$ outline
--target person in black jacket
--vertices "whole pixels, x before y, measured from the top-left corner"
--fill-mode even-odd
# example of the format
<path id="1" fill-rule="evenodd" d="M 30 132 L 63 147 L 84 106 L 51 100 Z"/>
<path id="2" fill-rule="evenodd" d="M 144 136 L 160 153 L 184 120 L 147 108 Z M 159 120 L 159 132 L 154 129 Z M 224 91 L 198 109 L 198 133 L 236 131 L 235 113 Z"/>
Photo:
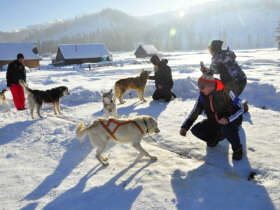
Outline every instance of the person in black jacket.
<path id="1" fill-rule="evenodd" d="M 151 57 L 151 62 L 153 63 L 155 72 L 154 76 L 150 76 L 149 79 L 154 80 L 155 80 L 155 83 L 156 89 L 152 96 L 154 100 L 164 99 L 167 103 L 171 100 L 172 96 L 176 99 L 176 95 L 170 90 L 173 88 L 173 84 L 172 73 L 170 68 L 167 64 L 169 60 L 165 59 L 160 60 L 158 56 L 156 55 L 155 55 Z"/>
<path id="2" fill-rule="evenodd" d="M 212 56 L 212 61 L 210 66 L 209 71 L 215 74 L 220 74 L 220 77 L 223 83 L 224 85 L 225 83 L 226 88 L 233 91 L 235 95 L 239 96 L 243 91 L 246 86 L 247 82 L 247 78 L 244 72 L 239 65 L 236 60 L 236 56 L 234 52 L 228 48 L 229 49 L 223 50 L 222 51 L 222 47 L 223 41 L 219 40 L 213 40 L 209 46 L 208 48 L 210 53 Z"/>
<path id="3" fill-rule="evenodd" d="M 244 113 L 244 109 L 243 105 L 238 97 L 236 97 L 233 91 L 225 91 L 225 87 L 221 81 L 205 75 L 198 79 L 198 86 L 200 90 L 200 95 L 192 111 L 188 117 L 181 126 L 180 135 L 185 136 L 187 132 L 190 128 L 193 135 L 206 142 L 208 147 L 215 147 L 219 142 L 225 138 L 229 141 L 232 147 L 233 153 L 232 160 L 241 160 L 243 151 L 239 136 L 238 129 L 242 122 L 242 114 Z M 204 110 L 207 117 L 208 118 L 204 120 L 191 127 L 197 118 Z"/>
<path id="4" fill-rule="evenodd" d="M 17 56 L 17 60 L 15 60 L 8 65 L 7 73 L 6 74 L 7 86 L 10 87 L 11 92 L 12 94 L 14 103 L 17 110 L 24 110 L 25 108 L 25 103 L 24 88 L 19 84 L 19 80 L 21 79 L 26 82 L 26 73 L 25 68 L 23 64 L 24 60 L 24 55 L 20 53 Z"/>

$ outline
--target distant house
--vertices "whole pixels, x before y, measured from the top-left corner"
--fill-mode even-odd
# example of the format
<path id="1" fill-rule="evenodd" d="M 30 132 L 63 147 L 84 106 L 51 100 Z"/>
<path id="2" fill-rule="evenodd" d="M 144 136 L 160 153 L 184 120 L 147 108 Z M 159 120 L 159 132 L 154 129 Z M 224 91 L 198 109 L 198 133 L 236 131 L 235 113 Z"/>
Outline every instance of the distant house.
<path id="1" fill-rule="evenodd" d="M 159 54 L 158 50 L 152 45 L 140 45 L 135 52 L 136 53 L 134 53 L 137 58 L 151 57 L 151 56 Z"/>
<path id="2" fill-rule="evenodd" d="M 17 58 L 17 54 L 21 52 L 24 56 L 24 64 L 30 68 L 35 68 L 39 66 L 39 62 L 40 58 L 37 54 L 38 52 L 38 50 L 34 43 L 0 43 L 0 69 L 2 69 L 4 65 L 6 65 Z"/>
<path id="3" fill-rule="evenodd" d="M 69 65 L 73 64 L 92 63 L 96 63 L 96 62 L 112 60 L 112 56 L 103 44 L 62 44 L 58 46 L 57 54 L 55 59 L 53 62 L 54 65 Z"/>

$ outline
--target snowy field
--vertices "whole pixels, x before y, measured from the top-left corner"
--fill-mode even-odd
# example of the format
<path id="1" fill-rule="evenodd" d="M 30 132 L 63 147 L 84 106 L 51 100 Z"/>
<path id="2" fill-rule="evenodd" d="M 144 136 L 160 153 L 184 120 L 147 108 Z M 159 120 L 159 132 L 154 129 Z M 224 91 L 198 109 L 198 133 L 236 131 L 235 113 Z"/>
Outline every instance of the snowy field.
<path id="1" fill-rule="evenodd" d="M 91 145 L 87 137 L 85 143 L 80 143 L 75 137 L 75 129 L 78 123 L 83 121 L 87 124 L 103 115 L 100 90 L 109 90 L 118 79 L 139 74 L 142 68 L 152 70 L 152 66 L 146 59 L 135 59 L 132 53 L 113 53 L 114 61 L 97 65 L 90 64 L 91 71 L 87 65 L 55 68 L 48 64 L 48 59 L 43 60 L 40 69 L 27 70 L 27 82 L 32 89 L 47 89 L 62 85 L 68 86 L 71 94 L 62 98 L 61 105 L 63 115 L 55 116 L 50 105 L 44 105 L 41 113 L 45 118 L 32 120 L 29 111 L 15 111 L 10 91 L 6 94 L 12 109 L 5 105 L 0 105 L 0 210 L 32 210 L 36 209 L 55 210 L 120 210 L 133 209 L 146 210 L 150 209 L 211 210 L 267 210 L 280 209 L 280 136 L 279 132 L 280 122 L 280 52 L 275 49 L 237 50 L 237 58 L 248 77 L 248 84 L 241 98 L 249 100 L 249 113 L 245 114 L 240 134 L 246 154 L 242 161 L 236 162 L 231 160 L 232 151 L 226 139 L 215 148 L 207 148 L 205 143 L 197 139 L 189 132 L 185 138 L 179 135 L 180 126 L 191 110 L 198 95 L 196 81 L 200 75 L 199 62 L 210 63 L 210 56 L 207 51 L 200 51 L 169 53 L 164 54 L 173 70 L 174 90 L 178 97 L 168 103 L 153 101 L 151 97 L 154 90 L 154 81 L 148 81 L 145 93 L 146 103 L 139 102 L 136 93 L 132 91 L 126 94 L 126 103 L 122 105 L 118 104 L 118 115 L 126 118 L 144 114 L 150 115 L 157 119 L 161 132 L 153 136 L 155 142 L 148 137 L 144 137 L 143 146 L 149 153 L 158 157 L 158 161 L 152 163 L 147 158 L 134 162 L 137 152 L 129 145 L 111 143 L 106 151 L 110 165 L 105 168 L 95 159 L 95 149 Z M 5 71 L 0 73 L 0 89 L 6 88 Z M 248 181 L 247 176 L 252 171 L 257 173 L 254 180 Z M 197 121 L 203 119 L 202 115 Z"/>

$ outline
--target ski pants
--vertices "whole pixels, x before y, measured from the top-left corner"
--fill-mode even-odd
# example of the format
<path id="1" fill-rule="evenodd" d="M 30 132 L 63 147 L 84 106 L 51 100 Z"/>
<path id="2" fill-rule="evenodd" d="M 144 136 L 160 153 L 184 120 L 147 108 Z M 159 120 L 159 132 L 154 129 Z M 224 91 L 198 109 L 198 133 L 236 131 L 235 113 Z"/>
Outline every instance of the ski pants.
<path id="1" fill-rule="evenodd" d="M 222 125 L 212 121 L 207 120 L 203 120 L 203 121 L 198 123 L 191 128 L 191 131 L 193 135 L 206 142 L 215 141 L 220 141 L 224 139 L 225 137 L 229 141 L 232 147 L 232 150 L 235 151 L 239 149 L 241 145 L 240 141 L 239 132 L 238 134 L 240 123 L 236 122 L 233 122 L 226 125 Z"/>
<path id="2" fill-rule="evenodd" d="M 163 100 L 170 101 L 173 95 L 175 97 L 177 96 L 170 90 L 172 89 L 164 88 L 162 89 L 156 89 L 152 96 L 154 100 L 165 99 Z"/>
<path id="3" fill-rule="evenodd" d="M 11 83 L 10 88 L 12 94 L 15 107 L 19 110 L 25 109 L 25 101 L 24 90 L 22 86 L 18 84 L 12 84 Z"/>

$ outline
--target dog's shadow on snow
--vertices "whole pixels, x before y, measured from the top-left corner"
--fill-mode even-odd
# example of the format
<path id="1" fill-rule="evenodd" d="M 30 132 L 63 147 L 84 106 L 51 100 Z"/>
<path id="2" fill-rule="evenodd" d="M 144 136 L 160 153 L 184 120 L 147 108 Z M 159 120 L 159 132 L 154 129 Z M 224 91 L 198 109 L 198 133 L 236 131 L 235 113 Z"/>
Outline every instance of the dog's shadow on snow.
<path id="1" fill-rule="evenodd" d="M 24 121 L 12 123 L 5 126 L 0 129 L 0 134 L 1 138 L 0 145 L 3 145 L 8 143 L 14 140 L 18 137 L 21 136 L 21 132 L 26 131 L 26 128 L 30 126 L 36 122 L 35 120 L 26 120 L 28 121 Z"/>
<path id="2" fill-rule="evenodd" d="M 252 170 L 246 154 L 243 157 L 242 161 L 233 161 L 233 165 L 230 165 L 229 160 L 229 150 L 231 150 L 231 146 L 225 140 L 215 148 L 207 148 L 205 163 L 193 170 L 186 173 L 180 170 L 175 170 L 172 176 L 171 183 L 174 192 L 176 196 L 176 205 L 178 210 L 191 209 L 236 209 L 243 210 L 252 209 L 261 210 L 263 209 L 276 210 L 264 186 L 252 183 L 246 179 L 247 177 Z M 242 127 L 239 132 L 244 151 L 246 152 L 246 135 Z"/>
<path id="3" fill-rule="evenodd" d="M 89 141 L 85 141 L 82 145 L 77 139 L 66 139 L 65 142 L 71 142 L 65 147 L 67 147 L 66 151 L 60 161 L 54 172 L 45 178 L 41 184 L 24 198 L 26 200 L 36 200 L 41 198 L 44 196 L 54 188 L 58 187 L 60 184 L 72 171 L 74 169 L 89 155 L 93 148 L 90 143 Z"/>
<path id="4" fill-rule="evenodd" d="M 133 180 L 136 175 L 151 164 L 153 162 L 149 162 L 130 175 L 127 179 L 118 184 L 117 183 L 118 180 L 133 167 L 136 163 L 135 162 L 127 168 L 121 171 L 111 179 L 104 184 L 100 186 L 94 187 L 88 191 L 84 191 L 87 181 L 100 170 L 100 168 L 96 169 L 96 167 L 90 171 L 81 179 L 77 185 L 65 192 L 45 206 L 43 210 L 48 210 L 59 209 L 63 207 L 68 210 L 72 210 L 81 209 L 85 210 L 100 209 L 131 209 L 132 205 L 141 192 L 143 188 L 142 186 L 132 187 L 126 189 L 126 186 Z"/>

